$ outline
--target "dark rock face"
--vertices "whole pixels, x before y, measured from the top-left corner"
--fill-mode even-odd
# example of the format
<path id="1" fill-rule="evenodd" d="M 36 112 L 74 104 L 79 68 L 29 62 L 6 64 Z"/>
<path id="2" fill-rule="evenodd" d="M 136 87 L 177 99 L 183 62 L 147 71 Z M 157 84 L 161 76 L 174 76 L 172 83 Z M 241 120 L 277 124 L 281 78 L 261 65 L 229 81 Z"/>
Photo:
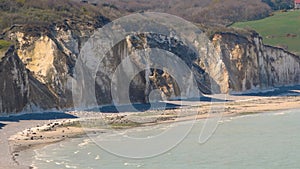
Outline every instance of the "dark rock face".
<path id="1" fill-rule="evenodd" d="M 14 53 L 14 49 L 10 48 L 3 58 L 1 62 L 0 63 L 0 67 L 1 69 L 0 73 L 1 83 L 0 81 L 1 94 L 0 98 L 1 102 L 0 106 L 1 112 L 17 112 L 22 111 L 28 101 L 29 88 L 28 73 L 25 68 L 23 64 L 16 54 Z"/>
<path id="2" fill-rule="evenodd" d="M 0 87 L 1 91 L 0 98 L 0 113 L 14 113 L 23 111 L 27 112 L 36 111 L 36 108 L 48 109 L 52 108 L 56 108 L 56 101 L 54 95 L 49 91 L 47 87 L 32 77 L 31 73 L 26 69 L 24 65 L 15 52 L 14 48 L 11 47 L 2 59 L 0 63 Z"/>
<path id="3" fill-rule="evenodd" d="M 103 59 L 99 65 L 96 78 L 96 95 L 98 104 L 108 104 L 112 103 L 113 99 L 111 95 L 111 83 L 117 83 L 121 84 L 125 81 L 112 82 L 112 75 L 117 71 L 122 71 L 121 74 L 129 78 L 131 77 L 129 69 L 139 70 L 131 80 L 130 84 L 127 89 L 126 82 L 123 90 L 118 90 L 120 96 L 122 95 L 126 96 L 126 91 L 129 90 L 129 99 L 124 98 L 120 100 L 129 101 L 132 103 L 147 103 L 153 99 L 167 99 L 179 97 L 189 97 L 190 95 L 184 90 L 194 83 L 188 81 L 190 77 L 174 77 L 165 70 L 168 66 L 163 64 L 159 66 L 150 59 L 147 62 L 147 57 L 151 57 L 151 53 L 153 49 L 160 49 L 172 53 L 177 57 L 196 75 L 195 80 L 199 82 L 195 84 L 197 89 L 205 93 L 210 93 L 210 89 L 202 87 L 201 85 L 210 86 L 210 81 L 209 76 L 199 65 L 195 64 L 196 61 L 199 57 L 197 53 L 185 45 L 183 43 L 171 38 L 171 44 L 170 44 L 167 36 L 148 33 L 136 34 L 131 36 L 114 46 L 104 59 Z M 121 70 L 117 70 L 122 63 L 122 60 L 126 58 L 128 55 L 131 61 L 127 64 L 122 66 Z M 149 98 L 153 91 L 158 91 L 156 98 Z M 180 66 L 175 73 L 181 73 Z M 180 90 L 179 83 L 181 83 L 184 87 Z M 142 54 L 135 54 L 137 50 L 142 52 Z M 149 70 L 145 70 L 147 67 L 147 63 L 150 67 Z M 159 52 L 157 57 L 163 57 Z M 160 69 L 152 68 L 161 66 Z M 124 104 L 129 102 L 120 102 Z M 145 52 L 149 49 L 149 53 Z M 123 88 L 123 85 L 118 87 Z"/>

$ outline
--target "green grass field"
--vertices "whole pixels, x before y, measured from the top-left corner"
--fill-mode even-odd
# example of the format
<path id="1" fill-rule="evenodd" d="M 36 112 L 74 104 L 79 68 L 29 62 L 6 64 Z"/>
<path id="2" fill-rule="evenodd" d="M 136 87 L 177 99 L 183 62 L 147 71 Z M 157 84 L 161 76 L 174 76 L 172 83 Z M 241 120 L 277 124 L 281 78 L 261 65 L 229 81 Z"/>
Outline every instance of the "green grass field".
<path id="1" fill-rule="evenodd" d="M 287 50 L 299 55 L 300 53 L 300 10 L 296 11 L 282 12 L 276 12 L 273 16 L 260 20 L 245 22 L 241 22 L 233 24 L 232 27 L 244 28 L 248 29 L 252 29 L 256 31 L 263 37 L 264 41 L 264 43 L 269 45 L 282 47 L 287 49 Z"/>

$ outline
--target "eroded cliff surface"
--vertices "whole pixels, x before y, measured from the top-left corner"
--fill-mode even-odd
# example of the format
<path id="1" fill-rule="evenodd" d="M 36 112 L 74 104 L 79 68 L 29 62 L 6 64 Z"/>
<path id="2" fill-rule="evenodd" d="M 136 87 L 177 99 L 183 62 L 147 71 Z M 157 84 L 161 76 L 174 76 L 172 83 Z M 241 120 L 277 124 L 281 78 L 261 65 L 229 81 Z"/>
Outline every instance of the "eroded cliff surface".
<path id="1" fill-rule="evenodd" d="M 254 33 L 247 37 L 245 36 L 232 33 L 223 33 L 216 35 L 220 37 L 217 42 L 221 49 L 223 61 L 228 72 L 229 84 L 229 91 L 237 92 L 241 92 L 254 89 L 264 89 L 287 85 L 295 85 L 300 83 L 300 57 L 279 48 L 264 45 L 261 38 L 258 34 Z"/>
<path id="2" fill-rule="evenodd" d="M 247 36 L 231 33 L 221 32 L 214 35 L 212 39 L 200 42 L 195 41 L 193 50 L 187 44 L 171 37 L 151 33 L 133 34 L 114 46 L 106 59 L 101 62 L 95 81 L 95 92 L 98 104 L 112 104 L 111 87 L 112 79 L 100 70 L 114 72 L 125 57 L 134 54 L 134 50 L 149 50 L 157 48 L 173 53 L 181 59 L 193 72 L 196 82 L 196 88 L 203 93 L 218 93 L 241 92 L 254 89 L 264 89 L 279 86 L 300 84 L 300 58 L 282 49 L 263 45 L 262 40 L 255 32 Z M 0 112 L 5 113 L 31 111 L 33 107 L 44 110 L 54 108 L 68 108 L 73 107 L 72 90 L 70 79 L 74 79 L 74 67 L 82 47 L 98 26 L 93 25 L 87 26 L 83 24 L 76 25 L 67 22 L 63 25 L 54 25 L 50 28 L 39 30 L 29 29 L 21 26 L 10 29 L 5 35 L 9 39 L 16 42 L 15 48 L 11 48 L 0 61 L 1 92 Z M 148 69 L 137 74 L 131 82 L 129 89 L 131 102 L 146 102 L 151 101 L 150 95 L 152 90 L 159 90 L 160 92 L 156 99 L 168 99 L 180 96 L 193 97 L 188 92 L 179 89 L 177 80 L 189 83 L 189 77 L 174 78 L 165 69 Z M 142 57 L 133 55 L 132 66 L 142 68 L 146 66 Z"/>
<path id="3" fill-rule="evenodd" d="M 39 83 L 30 91 L 33 95 L 29 95 L 27 90 L 15 90 L 13 95 L 9 94 L 10 91 L 3 86 L 3 90 L 1 94 L 2 98 L 2 102 L 6 101 L 6 103 L 1 105 L 1 112 L 5 113 L 26 111 L 30 112 L 35 110 L 26 107 L 32 107 L 34 104 L 36 110 L 46 110 L 54 107 L 55 109 L 72 107 L 73 103 L 72 99 L 71 86 L 69 82 L 73 75 L 73 69 L 76 60 L 79 54 L 80 48 L 84 41 L 89 38 L 95 29 L 103 24 L 98 21 L 92 24 L 88 24 L 83 22 L 76 22 L 69 20 L 65 20 L 64 24 L 54 24 L 47 27 L 40 27 L 24 25 L 13 25 L 8 31 L 4 32 L 4 37 L 8 40 L 15 42 L 14 48 L 11 48 L 0 61 L 1 64 L 6 64 L 6 67 L 0 66 L 4 74 L 1 79 L 3 84 L 11 83 L 11 86 L 19 84 L 18 79 L 24 83 L 23 78 L 34 81 L 34 84 Z M 28 74 L 24 74 L 24 73 L 13 79 L 9 76 L 10 69 L 20 72 L 28 72 Z M 25 100 L 19 100 L 18 95 L 26 95 Z M 49 96 L 48 101 L 43 99 L 43 93 Z M 16 58 L 19 65 L 15 67 L 15 62 Z M 5 58 L 14 58 L 15 60 Z M 38 101 L 40 95 L 41 97 L 40 101 Z M 35 92 L 41 94 L 33 94 Z"/>
<path id="4" fill-rule="evenodd" d="M 26 69 L 24 65 L 18 56 L 14 48 L 12 47 L 6 52 L 5 56 L 1 59 L 0 66 L 0 87 L 1 91 L 0 98 L 0 112 L 6 114 L 20 112 L 27 112 L 38 111 L 41 109 L 47 110 L 48 109 L 58 109 L 57 103 L 55 97 L 49 90 L 46 85 L 42 84 L 41 82 L 34 78 L 32 73 Z"/>

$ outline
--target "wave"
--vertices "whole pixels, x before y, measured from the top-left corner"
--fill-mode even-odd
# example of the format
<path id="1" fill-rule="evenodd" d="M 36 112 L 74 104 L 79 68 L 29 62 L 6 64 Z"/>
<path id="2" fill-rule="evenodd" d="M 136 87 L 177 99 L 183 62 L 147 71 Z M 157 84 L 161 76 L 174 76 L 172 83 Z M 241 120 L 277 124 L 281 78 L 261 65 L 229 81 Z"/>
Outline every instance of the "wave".
<path id="1" fill-rule="evenodd" d="M 143 165 L 144 167 L 144 164 L 134 163 L 130 163 L 126 162 L 125 161 L 124 166 L 132 166 L 138 168 L 142 167 Z"/>
<path id="2" fill-rule="evenodd" d="M 68 168 L 76 169 L 77 167 L 78 166 L 74 166 L 67 164 L 66 163 L 65 167 Z"/>
<path id="3" fill-rule="evenodd" d="M 79 147 L 83 147 L 87 145 L 93 141 L 90 139 L 84 139 L 83 142 L 79 143 L 78 145 Z"/>
<path id="4" fill-rule="evenodd" d="M 95 158 L 95 160 L 99 160 L 100 158 L 100 156 L 98 154 Z"/>

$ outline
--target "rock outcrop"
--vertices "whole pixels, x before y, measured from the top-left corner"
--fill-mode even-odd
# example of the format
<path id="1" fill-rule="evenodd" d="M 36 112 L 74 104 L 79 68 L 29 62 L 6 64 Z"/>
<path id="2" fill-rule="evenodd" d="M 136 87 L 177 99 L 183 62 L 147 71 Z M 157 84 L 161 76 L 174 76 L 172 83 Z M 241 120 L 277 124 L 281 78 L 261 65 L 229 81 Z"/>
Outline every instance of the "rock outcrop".
<path id="1" fill-rule="evenodd" d="M 59 108 L 56 101 L 55 97 L 49 90 L 46 85 L 43 84 L 35 78 L 34 78 L 32 73 L 28 70 L 27 70 L 22 62 L 19 58 L 14 48 L 12 47 L 7 51 L 5 55 L 2 59 L 0 63 L 0 87 L 1 91 L 0 98 L 0 109 L 1 115 L 6 114 L 20 112 L 27 112 L 38 111 L 41 109 L 55 109 Z"/>

